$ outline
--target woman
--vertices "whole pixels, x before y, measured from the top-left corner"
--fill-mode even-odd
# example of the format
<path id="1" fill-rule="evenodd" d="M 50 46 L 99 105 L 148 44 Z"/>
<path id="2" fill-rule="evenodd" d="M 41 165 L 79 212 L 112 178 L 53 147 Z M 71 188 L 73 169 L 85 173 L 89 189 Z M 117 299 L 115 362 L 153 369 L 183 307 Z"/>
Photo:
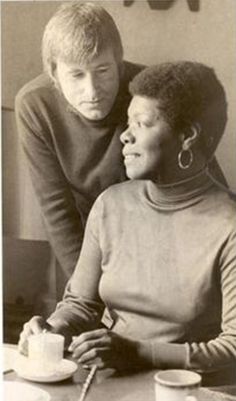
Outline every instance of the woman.
<path id="1" fill-rule="evenodd" d="M 199 63 L 189 62 L 176 62 L 147 68 L 135 77 L 129 87 L 133 97 L 128 110 L 129 121 L 127 130 L 121 135 L 125 167 L 130 181 L 110 187 L 96 201 L 88 219 L 82 251 L 75 271 L 68 285 L 63 299 L 47 322 L 49 328 L 68 337 L 76 336 L 68 348 L 79 362 L 89 365 L 95 363 L 100 367 L 114 367 L 120 370 L 132 367 L 163 368 L 184 368 L 207 372 L 232 370 L 236 361 L 236 238 L 235 205 L 226 192 L 219 189 L 209 177 L 208 165 L 223 134 L 227 118 L 225 93 L 213 70 Z M 42 329 L 45 325 L 42 318 L 36 316 L 25 326 L 18 346 L 23 353 L 28 335 Z M 110 315 L 109 328 L 97 328 L 105 306 Z"/>

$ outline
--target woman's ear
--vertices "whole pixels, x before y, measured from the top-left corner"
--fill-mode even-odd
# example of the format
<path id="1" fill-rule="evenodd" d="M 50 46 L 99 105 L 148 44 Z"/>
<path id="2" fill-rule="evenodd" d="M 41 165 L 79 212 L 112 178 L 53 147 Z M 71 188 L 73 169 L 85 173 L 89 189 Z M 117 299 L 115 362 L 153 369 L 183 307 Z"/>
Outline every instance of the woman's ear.
<path id="1" fill-rule="evenodd" d="M 189 150 L 198 140 L 200 135 L 201 129 L 201 127 L 199 123 L 194 123 L 183 133 L 180 136 L 180 137 L 182 144 L 182 149 L 185 150 Z"/>

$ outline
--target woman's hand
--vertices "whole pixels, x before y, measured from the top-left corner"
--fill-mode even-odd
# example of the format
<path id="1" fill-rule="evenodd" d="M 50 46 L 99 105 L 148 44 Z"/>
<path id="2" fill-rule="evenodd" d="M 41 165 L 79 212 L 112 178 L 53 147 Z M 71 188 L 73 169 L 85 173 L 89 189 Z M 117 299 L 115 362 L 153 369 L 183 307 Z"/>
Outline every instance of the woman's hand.
<path id="1" fill-rule="evenodd" d="M 34 334 L 38 334 L 42 332 L 45 329 L 50 331 L 51 328 L 49 324 L 40 316 L 33 316 L 28 322 L 24 324 L 23 329 L 23 330 L 20 334 L 20 338 L 18 344 L 18 351 L 26 356 L 28 352 L 28 339 L 30 335 Z"/>
<path id="2" fill-rule="evenodd" d="M 80 363 L 90 366 L 96 364 L 98 368 L 114 368 L 120 371 L 137 367 L 136 365 L 140 363 L 138 356 L 138 343 L 136 342 L 120 336 L 106 329 L 100 329 L 92 331 L 86 332 L 74 338 L 68 350 L 72 352 L 72 356 Z"/>

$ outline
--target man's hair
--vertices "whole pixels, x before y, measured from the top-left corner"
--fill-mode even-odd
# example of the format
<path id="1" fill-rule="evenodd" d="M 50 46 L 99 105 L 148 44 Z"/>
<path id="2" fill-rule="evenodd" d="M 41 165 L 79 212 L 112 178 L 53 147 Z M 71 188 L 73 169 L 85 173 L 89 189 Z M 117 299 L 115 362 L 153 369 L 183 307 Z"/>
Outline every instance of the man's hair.
<path id="1" fill-rule="evenodd" d="M 213 69 L 201 63 L 186 61 L 181 61 L 170 63 L 164 63 L 156 66 L 148 67 L 137 75 L 130 84 L 129 88 L 132 95 L 137 95 L 157 99 L 159 107 L 162 111 L 167 121 L 173 129 L 179 133 L 195 123 L 199 123 L 201 127 L 201 132 L 200 139 L 204 151 L 207 156 L 211 156 L 214 152 L 223 134 L 227 120 L 227 103 L 224 89 L 217 77 Z"/>
<path id="2" fill-rule="evenodd" d="M 51 77 L 51 68 L 58 58 L 65 62 L 81 62 L 86 61 L 89 57 L 97 54 L 101 51 L 109 47 L 113 50 L 115 58 L 118 64 L 121 63 L 123 56 L 123 49 L 120 35 L 117 27 L 111 15 L 102 7 L 92 2 L 70 2 L 62 5 L 52 17 L 46 26 L 43 37 L 42 44 L 42 56 L 44 69 Z"/>

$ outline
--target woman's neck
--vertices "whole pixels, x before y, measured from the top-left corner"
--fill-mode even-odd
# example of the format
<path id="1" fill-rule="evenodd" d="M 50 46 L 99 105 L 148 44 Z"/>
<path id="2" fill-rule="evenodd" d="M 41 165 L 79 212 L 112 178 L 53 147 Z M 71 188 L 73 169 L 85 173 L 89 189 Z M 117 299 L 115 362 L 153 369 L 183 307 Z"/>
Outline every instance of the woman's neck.
<path id="1" fill-rule="evenodd" d="M 202 176 L 205 171 L 206 173 L 207 168 L 206 164 L 202 169 L 197 172 L 193 173 L 192 174 L 188 176 L 186 174 L 185 178 L 179 179 L 181 178 L 176 179 L 176 181 L 172 180 L 169 182 L 164 183 L 159 181 L 156 181 L 157 186 L 160 188 L 166 188 L 170 187 L 174 188 L 186 183 L 186 184 L 196 179 L 197 178 Z"/>
<path id="2" fill-rule="evenodd" d="M 157 184 L 162 186 L 166 185 L 170 185 L 172 186 L 176 184 L 181 183 L 187 182 L 196 176 L 202 174 L 202 173 L 206 167 L 207 163 L 206 158 L 202 156 L 203 157 L 198 157 L 198 159 L 193 161 L 192 165 L 187 169 L 181 169 L 176 163 L 174 167 L 169 165 L 157 178 L 156 182 Z"/>

